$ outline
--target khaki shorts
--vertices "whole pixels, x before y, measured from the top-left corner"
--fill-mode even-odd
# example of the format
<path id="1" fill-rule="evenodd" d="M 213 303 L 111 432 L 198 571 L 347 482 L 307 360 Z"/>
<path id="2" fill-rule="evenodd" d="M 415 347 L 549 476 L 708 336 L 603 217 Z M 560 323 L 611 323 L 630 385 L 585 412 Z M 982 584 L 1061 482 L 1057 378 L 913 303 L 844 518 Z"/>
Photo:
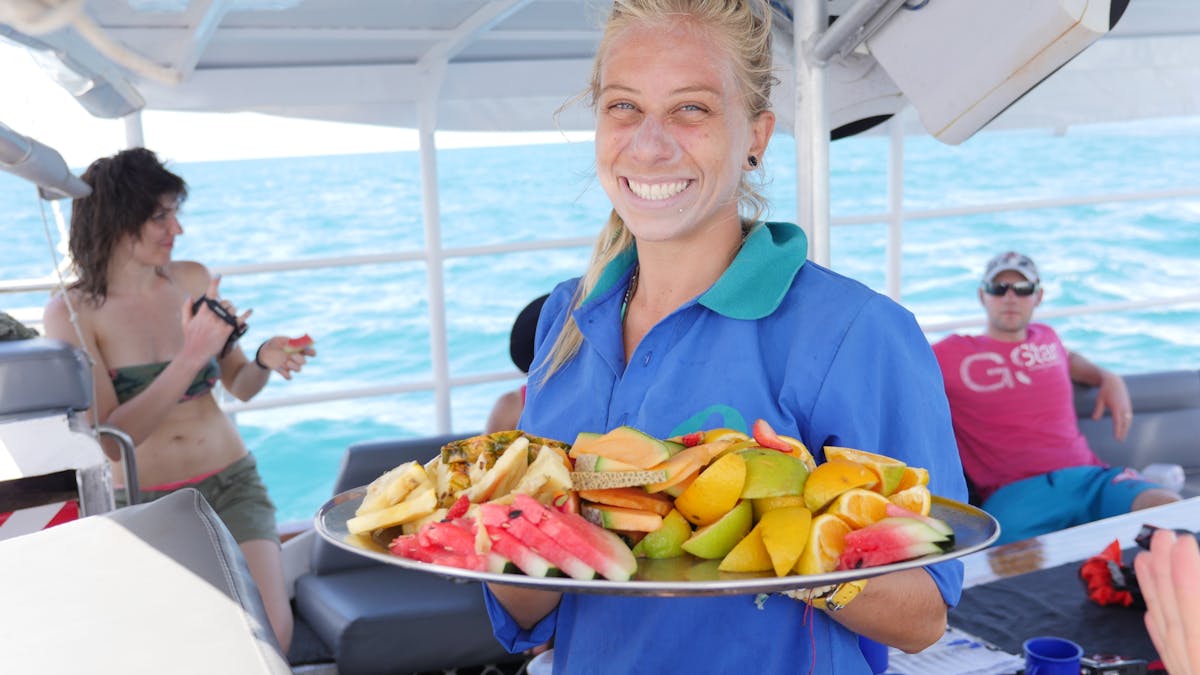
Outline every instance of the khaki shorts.
<path id="1" fill-rule="evenodd" d="M 275 516 L 276 510 L 259 475 L 253 455 L 248 454 L 217 473 L 189 486 L 198 490 L 218 515 L 239 544 L 247 541 L 263 539 L 279 542 L 278 530 Z M 163 491 L 139 491 L 140 503 L 152 502 L 177 490 Z M 117 507 L 129 505 L 125 489 L 117 489 L 116 494 Z"/>

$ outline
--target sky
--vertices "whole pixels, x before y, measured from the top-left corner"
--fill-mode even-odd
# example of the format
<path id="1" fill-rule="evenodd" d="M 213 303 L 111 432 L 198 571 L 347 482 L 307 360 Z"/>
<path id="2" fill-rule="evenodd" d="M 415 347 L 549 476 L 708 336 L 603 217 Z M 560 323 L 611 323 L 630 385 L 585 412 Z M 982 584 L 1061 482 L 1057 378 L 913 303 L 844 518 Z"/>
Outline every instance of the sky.
<path id="1" fill-rule="evenodd" d="M 282 118 L 253 113 L 226 113 L 216 114 L 155 111 L 142 112 L 144 143 L 164 158 L 177 162 L 210 161 L 231 159 L 404 151 L 418 149 L 417 130 Z M 126 146 L 124 121 L 93 118 L 65 91 L 45 74 L 23 49 L 0 40 L 0 124 L 57 149 L 71 167 L 81 169 L 98 157 L 113 154 Z M 566 140 L 565 134 L 554 132 L 494 134 L 490 133 L 438 132 L 438 148 L 551 143 Z M 589 137 L 572 133 L 571 140 Z"/>

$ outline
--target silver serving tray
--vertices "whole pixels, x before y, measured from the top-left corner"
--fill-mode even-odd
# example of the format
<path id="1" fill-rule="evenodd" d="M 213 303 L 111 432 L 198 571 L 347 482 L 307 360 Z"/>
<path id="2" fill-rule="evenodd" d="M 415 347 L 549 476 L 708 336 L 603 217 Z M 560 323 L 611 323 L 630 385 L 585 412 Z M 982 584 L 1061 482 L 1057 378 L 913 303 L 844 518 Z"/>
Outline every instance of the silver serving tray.
<path id="1" fill-rule="evenodd" d="M 961 557 L 986 548 L 999 536 L 998 522 L 985 512 L 971 505 L 933 496 L 931 516 L 944 520 L 955 532 L 955 544 L 952 550 L 939 554 L 882 566 L 814 575 L 795 575 L 778 577 L 769 572 L 753 573 L 731 573 L 718 571 L 719 560 L 704 560 L 687 555 L 676 558 L 660 560 L 638 559 L 638 570 L 629 581 L 611 581 L 606 579 L 578 580 L 567 577 L 532 577 L 517 573 L 496 573 L 462 569 L 417 561 L 389 554 L 384 541 L 349 533 L 346 524 L 361 503 L 366 490 L 365 486 L 342 492 L 321 507 L 315 518 L 315 526 L 320 535 L 335 546 L 397 567 L 429 573 L 460 582 L 490 582 L 551 591 L 624 595 L 675 596 L 767 593 L 828 585 L 914 568 Z"/>

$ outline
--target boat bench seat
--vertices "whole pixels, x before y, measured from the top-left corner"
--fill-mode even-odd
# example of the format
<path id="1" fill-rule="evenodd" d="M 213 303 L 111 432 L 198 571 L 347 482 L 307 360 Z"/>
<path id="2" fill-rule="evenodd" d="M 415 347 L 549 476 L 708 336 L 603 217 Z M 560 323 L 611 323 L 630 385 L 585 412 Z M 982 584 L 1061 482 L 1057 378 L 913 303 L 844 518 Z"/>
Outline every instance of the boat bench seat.
<path id="1" fill-rule="evenodd" d="M 317 537 L 312 552 L 312 571 L 296 579 L 294 607 L 299 618 L 308 623 L 335 656 L 339 675 L 391 674 L 449 670 L 518 660 L 503 649 L 493 636 L 479 583 L 457 583 L 432 575 L 391 566 L 338 548 Z M 427 461 L 446 443 L 472 434 L 461 434 L 427 438 L 352 444 L 345 455 L 335 485 L 335 494 L 369 483 L 383 473 L 408 460 Z"/>
<path id="2" fill-rule="evenodd" d="M 62 341 L 41 338 L 0 341 L 0 540 L 18 536 L 82 515 L 94 515 L 115 509 L 112 491 L 111 469 L 98 439 L 84 416 L 92 401 L 92 371 L 83 352 Z"/>
<path id="3" fill-rule="evenodd" d="M 1104 461 L 1115 466 L 1128 466 L 1139 469 L 1153 463 L 1179 464 L 1184 468 L 1187 479 L 1183 492 L 1184 497 L 1200 496 L 1200 370 L 1177 370 L 1128 375 L 1124 378 L 1132 401 L 1134 421 L 1124 442 L 1117 441 L 1113 435 L 1112 419 L 1107 414 L 1099 420 L 1091 420 L 1098 389 L 1078 386 L 1075 392 L 1075 405 L 1081 431 L 1086 437 L 1093 451 Z"/>

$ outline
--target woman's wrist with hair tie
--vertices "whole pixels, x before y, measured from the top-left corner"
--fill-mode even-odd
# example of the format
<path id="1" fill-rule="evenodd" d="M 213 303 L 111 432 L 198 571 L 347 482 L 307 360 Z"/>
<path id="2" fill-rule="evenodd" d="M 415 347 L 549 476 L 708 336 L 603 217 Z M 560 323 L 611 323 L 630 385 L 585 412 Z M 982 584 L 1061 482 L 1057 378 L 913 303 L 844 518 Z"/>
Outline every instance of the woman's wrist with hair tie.
<path id="1" fill-rule="evenodd" d="M 261 352 L 264 347 L 266 347 L 269 341 L 265 341 L 257 348 L 254 359 L 255 364 L 260 368 L 269 371 L 273 370 L 261 360 Z"/>

